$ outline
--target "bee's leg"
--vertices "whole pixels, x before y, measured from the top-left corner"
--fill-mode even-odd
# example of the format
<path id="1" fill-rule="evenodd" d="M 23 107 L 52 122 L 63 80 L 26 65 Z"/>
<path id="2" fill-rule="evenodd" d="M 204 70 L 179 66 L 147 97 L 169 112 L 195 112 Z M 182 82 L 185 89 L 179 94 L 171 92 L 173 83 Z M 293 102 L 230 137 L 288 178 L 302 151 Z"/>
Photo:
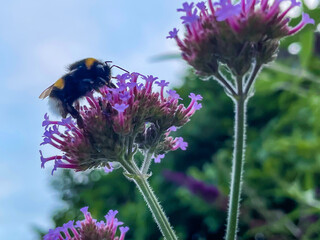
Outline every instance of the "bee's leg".
<path id="1" fill-rule="evenodd" d="M 84 123 L 82 118 L 80 114 L 72 105 L 67 103 L 66 105 L 65 103 L 65 107 L 68 113 L 70 113 L 72 117 L 76 119 L 77 121 L 78 126 L 83 129 L 84 127 Z"/>
<path id="2" fill-rule="evenodd" d="M 107 85 L 109 88 L 117 88 L 116 85 L 111 82 L 108 82 Z"/>
<path id="3" fill-rule="evenodd" d="M 71 114 L 73 118 L 77 119 L 77 123 L 79 127 L 79 128 L 83 129 L 83 132 L 85 136 L 90 142 L 93 147 L 99 152 L 101 151 L 96 145 L 96 143 L 91 133 L 87 131 L 88 130 L 84 128 L 84 123 L 82 118 L 78 111 L 70 104 L 66 104 L 67 109 L 70 114 Z"/>

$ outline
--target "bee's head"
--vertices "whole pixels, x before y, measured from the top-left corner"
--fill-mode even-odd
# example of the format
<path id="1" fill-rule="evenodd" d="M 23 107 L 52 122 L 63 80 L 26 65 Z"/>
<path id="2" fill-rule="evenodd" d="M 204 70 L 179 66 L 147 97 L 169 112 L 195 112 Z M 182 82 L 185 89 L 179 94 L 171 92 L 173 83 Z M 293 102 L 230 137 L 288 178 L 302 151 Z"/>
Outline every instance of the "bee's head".
<path id="1" fill-rule="evenodd" d="M 106 78 L 109 79 L 111 78 L 111 68 L 109 64 L 107 63 L 111 61 L 106 61 L 104 67 L 104 71 L 106 75 Z"/>

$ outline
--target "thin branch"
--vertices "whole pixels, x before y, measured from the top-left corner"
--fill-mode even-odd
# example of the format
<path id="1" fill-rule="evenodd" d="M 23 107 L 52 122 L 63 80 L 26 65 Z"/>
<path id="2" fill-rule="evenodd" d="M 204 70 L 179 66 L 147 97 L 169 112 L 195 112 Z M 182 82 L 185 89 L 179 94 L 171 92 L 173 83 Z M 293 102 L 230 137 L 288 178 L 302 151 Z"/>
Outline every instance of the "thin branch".
<path id="1" fill-rule="evenodd" d="M 257 75 L 260 70 L 262 65 L 260 63 L 256 63 L 252 72 L 249 79 L 245 85 L 245 89 L 244 92 L 245 96 L 247 95 L 251 87 L 254 82 L 254 79 L 255 81 Z"/>
<path id="2" fill-rule="evenodd" d="M 153 153 L 149 150 L 146 154 L 141 168 L 140 170 L 142 174 L 147 174 L 150 167 L 151 162 Z"/>
<path id="3" fill-rule="evenodd" d="M 238 95 L 237 94 L 233 86 L 229 84 L 227 80 L 218 72 L 216 75 L 214 75 L 217 81 L 224 87 L 234 96 Z"/>

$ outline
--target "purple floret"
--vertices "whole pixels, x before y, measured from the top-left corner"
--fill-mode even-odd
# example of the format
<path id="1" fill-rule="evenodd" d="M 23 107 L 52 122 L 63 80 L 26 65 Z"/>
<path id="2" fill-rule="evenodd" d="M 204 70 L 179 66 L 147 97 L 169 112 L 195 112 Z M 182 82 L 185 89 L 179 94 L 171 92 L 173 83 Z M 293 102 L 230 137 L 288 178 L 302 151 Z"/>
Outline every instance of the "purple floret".
<path id="1" fill-rule="evenodd" d="M 180 18 L 184 21 L 181 23 L 186 24 L 190 24 L 190 25 L 197 21 L 199 18 L 199 16 L 197 14 L 197 9 L 194 9 L 193 13 L 191 13 L 185 16 L 183 16 Z"/>
<path id="2" fill-rule="evenodd" d="M 165 38 L 169 39 L 173 39 L 176 38 L 179 30 L 178 31 L 175 27 L 172 31 L 169 31 L 169 35 Z"/>
<path id="3" fill-rule="evenodd" d="M 189 98 L 190 98 L 195 101 L 199 101 L 203 99 L 203 97 L 202 96 L 198 94 L 198 95 L 193 94 L 195 93 L 190 93 Z"/>
<path id="4" fill-rule="evenodd" d="M 179 97 L 181 96 L 174 90 L 170 89 L 171 90 L 167 90 L 167 92 L 171 98 L 175 100 L 178 99 L 183 99 Z"/>
<path id="5" fill-rule="evenodd" d="M 188 15 L 189 13 L 190 15 L 194 6 L 194 3 L 193 2 L 189 4 L 190 3 L 184 2 L 183 4 L 183 8 L 177 9 L 178 12 L 184 12 Z"/>
<path id="6" fill-rule="evenodd" d="M 154 83 L 161 87 L 165 87 L 169 85 L 169 82 L 168 82 L 164 80 L 160 80 L 162 81 L 157 81 Z"/>
<path id="7" fill-rule="evenodd" d="M 204 1 L 200 2 L 195 5 L 202 11 L 205 11 L 206 10 L 206 6 Z"/>
<path id="8" fill-rule="evenodd" d="M 121 103 L 123 104 L 116 104 L 112 107 L 120 113 L 123 113 L 124 112 L 126 108 L 128 108 L 129 105 L 127 104 Z"/>
<path id="9" fill-rule="evenodd" d="M 165 156 L 165 154 L 159 154 L 159 155 L 155 157 L 154 162 L 156 163 L 160 163 L 161 162 L 161 158 L 162 160 Z"/>

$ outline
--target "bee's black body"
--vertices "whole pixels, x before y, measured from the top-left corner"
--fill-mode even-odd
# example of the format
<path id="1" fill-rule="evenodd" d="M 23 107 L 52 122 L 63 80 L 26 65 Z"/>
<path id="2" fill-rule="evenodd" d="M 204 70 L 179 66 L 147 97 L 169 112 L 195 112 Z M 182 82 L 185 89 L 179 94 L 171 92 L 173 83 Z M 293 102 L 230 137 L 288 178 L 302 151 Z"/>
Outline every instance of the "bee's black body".
<path id="1" fill-rule="evenodd" d="M 110 66 L 93 58 L 87 58 L 71 64 L 68 68 L 68 72 L 58 80 L 51 86 L 44 91 L 40 96 L 42 99 L 48 96 L 53 100 L 55 100 L 55 106 L 61 115 L 64 119 L 67 115 L 69 113 L 78 120 L 78 125 L 82 125 L 82 119 L 79 114 L 77 110 L 73 107 L 73 103 L 80 98 L 84 96 L 88 93 L 93 90 L 97 90 L 104 85 L 113 86 L 113 85 L 110 81 L 111 77 L 111 73 Z"/>

